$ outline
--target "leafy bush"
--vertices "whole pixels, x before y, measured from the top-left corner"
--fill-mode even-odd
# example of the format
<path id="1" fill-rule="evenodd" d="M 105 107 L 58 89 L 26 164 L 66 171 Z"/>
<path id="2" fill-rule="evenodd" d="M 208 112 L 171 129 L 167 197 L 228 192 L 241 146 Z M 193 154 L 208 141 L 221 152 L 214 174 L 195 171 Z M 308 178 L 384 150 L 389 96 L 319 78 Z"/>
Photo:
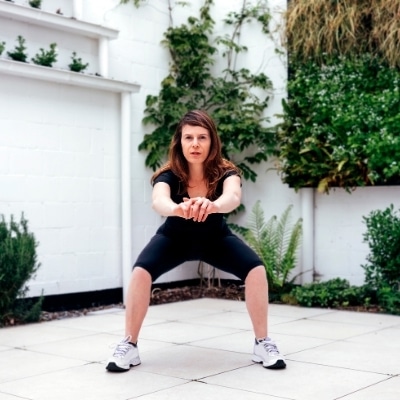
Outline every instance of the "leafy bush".
<path id="1" fill-rule="evenodd" d="M 7 54 L 12 60 L 22 62 L 26 62 L 28 56 L 26 52 L 27 49 L 25 45 L 26 39 L 19 35 L 17 39 L 18 44 L 15 47 L 13 51 L 8 51 Z"/>
<path id="2" fill-rule="evenodd" d="M 0 55 L 2 54 L 5 49 L 6 42 L 2 41 L 4 42 L 0 42 Z"/>
<path id="3" fill-rule="evenodd" d="M 259 256 L 265 265 L 269 284 L 271 292 L 281 292 L 284 287 L 290 283 L 289 278 L 290 274 L 296 265 L 296 257 L 302 234 L 302 220 L 299 218 L 293 226 L 290 222 L 290 214 L 292 206 L 287 207 L 278 221 L 277 216 L 273 216 L 266 222 L 259 200 L 253 207 L 250 215 L 248 224 L 246 228 L 241 227 L 231 224 L 232 228 L 241 233 L 247 243 Z"/>
<path id="4" fill-rule="evenodd" d="M 35 64 L 50 67 L 57 61 L 57 45 L 56 43 L 52 43 L 50 44 L 50 48 L 49 50 L 45 50 L 42 48 L 39 49 L 39 51 L 32 60 Z"/>
<path id="5" fill-rule="evenodd" d="M 74 72 L 82 72 L 87 68 L 89 64 L 87 63 L 83 63 L 81 58 L 78 58 L 76 52 L 73 52 L 71 58 L 72 62 L 68 65 L 70 70 Z"/>
<path id="6" fill-rule="evenodd" d="M 40 315 L 41 309 L 42 297 L 34 305 L 24 300 L 28 288 L 25 283 L 33 277 L 40 265 L 37 261 L 36 249 L 38 244 L 35 239 L 33 234 L 28 231 L 28 222 L 22 214 L 20 223 L 15 222 L 12 216 L 8 225 L 3 215 L 0 224 L 0 325 L 12 323 L 12 320 L 18 319 L 23 322 L 28 322 L 38 320 Z"/>
<path id="7" fill-rule="evenodd" d="M 400 313 L 400 218 L 399 211 L 395 212 L 393 204 L 392 204 L 384 210 L 374 210 L 368 216 L 363 218 L 367 230 L 363 236 L 365 242 L 369 244 L 370 253 L 367 257 L 368 264 L 362 266 L 365 270 L 365 283 L 377 291 L 378 302 L 389 312 Z"/>
<path id="8" fill-rule="evenodd" d="M 289 99 L 283 102 L 284 111 L 283 120 L 278 133 L 281 163 L 279 167 L 283 174 L 283 181 L 296 189 L 303 187 L 317 187 L 322 192 L 328 192 L 331 187 L 343 187 L 349 190 L 357 186 L 391 184 L 400 184 L 400 71 L 389 67 L 367 54 L 356 58 L 340 57 L 321 66 L 312 61 L 300 64 L 292 65 L 292 76 L 288 83 Z"/>
<path id="9" fill-rule="evenodd" d="M 373 293 L 365 286 L 351 286 L 347 280 L 339 278 L 335 278 L 324 282 L 317 282 L 306 284 L 297 287 L 292 290 L 290 294 L 292 298 L 294 298 L 299 305 L 309 307 L 337 307 L 360 306 L 370 305 L 373 300 Z"/>

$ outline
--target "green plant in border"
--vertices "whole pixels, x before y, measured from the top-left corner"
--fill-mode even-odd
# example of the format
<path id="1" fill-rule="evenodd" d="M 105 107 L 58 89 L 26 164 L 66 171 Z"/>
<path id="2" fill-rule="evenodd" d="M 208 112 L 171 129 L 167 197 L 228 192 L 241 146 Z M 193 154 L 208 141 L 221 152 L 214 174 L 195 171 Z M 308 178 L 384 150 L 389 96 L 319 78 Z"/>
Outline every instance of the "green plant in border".
<path id="1" fill-rule="evenodd" d="M 81 58 L 78 58 L 76 52 L 73 52 L 72 55 L 71 60 L 72 58 L 72 62 L 68 65 L 70 70 L 74 72 L 82 72 L 87 68 L 89 64 L 87 63 L 85 64 L 83 63 Z"/>
<path id="2" fill-rule="evenodd" d="M 335 278 L 330 280 L 322 282 L 315 282 L 302 285 L 295 288 L 290 292 L 290 298 L 295 299 L 295 303 L 307 307 L 338 307 L 361 306 L 369 306 L 375 299 L 371 289 L 366 286 L 352 286 L 347 280 L 339 278 Z"/>
<path id="3" fill-rule="evenodd" d="M 217 124 L 223 147 L 223 156 L 234 161 L 242 169 L 244 178 L 255 181 L 257 175 L 252 166 L 267 160 L 269 155 L 274 154 L 276 145 L 274 128 L 268 127 L 269 119 L 264 117 L 264 112 L 268 106 L 272 85 L 270 79 L 263 73 L 254 74 L 245 68 L 235 70 L 234 65 L 238 54 L 247 51 L 246 46 L 240 45 L 238 40 L 242 24 L 257 20 L 261 25 L 262 31 L 267 33 L 271 15 L 261 2 L 256 6 L 244 6 L 239 13 L 229 13 L 225 21 L 232 29 L 232 35 L 217 38 L 215 46 L 210 43 L 215 23 L 209 13 L 213 0 L 206 0 L 200 10 L 200 18 L 189 17 L 187 23 L 177 27 L 168 27 L 163 43 L 169 50 L 172 60 L 169 74 L 162 82 L 161 90 L 158 96 L 147 96 L 144 123 L 155 127 L 152 133 L 145 136 L 138 149 L 147 152 L 146 165 L 154 170 L 162 164 L 165 158 L 173 131 L 183 114 L 189 109 L 205 109 L 212 115 Z M 213 76 L 211 68 L 215 62 L 215 57 L 220 52 L 227 61 L 227 66 L 219 76 Z M 261 91 L 264 95 L 256 96 L 255 90 Z"/>
<path id="4" fill-rule="evenodd" d="M 50 45 L 50 49 L 45 51 L 42 47 L 32 60 L 35 64 L 48 67 L 52 67 L 52 66 L 57 60 L 57 44 L 55 43 L 51 43 Z"/>
<path id="5" fill-rule="evenodd" d="M 28 56 L 26 52 L 26 48 L 25 44 L 26 40 L 21 36 L 20 35 L 16 38 L 18 43 L 14 49 L 14 51 L 8 51 L 7 54 L 9 57 L 15 61 L 26 62 Z"/>
<path id="6" fill-rule="evenodd" d="M 25 322 L 37 321 L 39 319 L 43 297 L 42 297 L 34 304 L 26 301 L 25 296 L 28 289 L 26 282 L 34 276 L 40 266 L 37 260 L 36 248 L 38 244 L 33 234 L 29 232 L 28 226 L 28 222 L 22 214 L 19 224 L 12 215 L 8 224 L 3 215 L 0 223 L 0 325 L 8 323 L 15 319 Z"/>
<path id="7" fill-rule="evenodd" d="M 271 292 L 281 292 L 285 287 L 285 285 L 291 284 L 295 278 L 289 279 L 290 274 L 296 266 L 296 258 L 302 235 L 302 218 L 298 219 L 294 224 L 291 224 L 290 215 L 293 206 L 288 206 L 279 218 L 273 216 L 266 222 L 264 212 L 261 206 L 261 202 L 257 201 L 252 209 L 247 226 L 245 228 L 232 224 L 231 227 L 242 235 L 244 239 L 248 244 L 259 256 L 265 266 L 268 280 Z"/>
<path id="8" fill-rule="evenodd" d="M 0 42 L 0 57 L 1 55 L 5 49 L 6 42 L 2 41 L 4 42 Z"/>
<path id="9" fill-rule="evenodd" d="M 366 217 L 362 217 L 367 229 L 363 236 L 364 242 L 368 243 L 370 251 L 367 257 L 367 264 L 362 266 L 365 271 L 365 283 L 374 290 L 376 291 L 378 302 L 386 311 L 393 313 L 400 314 L 400 210 L 395 211 L 393 204 L 383 210 L 374 210 Z"/>

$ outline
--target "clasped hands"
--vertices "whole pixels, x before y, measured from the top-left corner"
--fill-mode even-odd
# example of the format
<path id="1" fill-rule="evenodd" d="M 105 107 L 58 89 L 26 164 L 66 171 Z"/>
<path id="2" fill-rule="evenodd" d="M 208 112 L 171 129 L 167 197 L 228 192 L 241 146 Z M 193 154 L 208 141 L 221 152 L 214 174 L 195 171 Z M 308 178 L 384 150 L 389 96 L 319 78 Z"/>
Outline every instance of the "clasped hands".
<path id="1" fill-rule="evenodd" d="M 178 215 L 186 219 L 192 219 L 196 222 L 204 222 L 207 218 L 209 214 L 216 213 L 218 212 L 218 207 L 213 202 L 208 199 L 204 197 L 198 197 L 190 198 L 184 197 L 182 202 L 176 206 L 178 206 L 177 211 Z"/>

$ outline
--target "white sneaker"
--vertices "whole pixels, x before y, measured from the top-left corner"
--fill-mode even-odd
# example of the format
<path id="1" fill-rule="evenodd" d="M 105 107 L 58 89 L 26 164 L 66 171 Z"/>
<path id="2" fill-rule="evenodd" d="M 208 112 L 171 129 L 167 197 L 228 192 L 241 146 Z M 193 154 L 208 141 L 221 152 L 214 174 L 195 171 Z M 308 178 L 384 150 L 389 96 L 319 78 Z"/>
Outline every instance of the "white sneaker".
<path id="1" fill-rule="evenodd" d="M 117 345 L 112 356 L 109 360 L 106 369 L 111 372 L 124 372 L 129 370 L 131 366 L 135 366 L 141 363 L 138 350 L 137 345 L 130 342 L 131 336 L 128 336 Z"/>
<path id="2" fill-rule="evenodd" d="M 280 353 L 276 345 L 273 341 L 269 339 L 265 339 L 259 340 L 255 339 L 254 350 L 252 361 L 263 364 L 263 367 L 270 369 L 285 369 L 286 365 L 284 358 Z"/>

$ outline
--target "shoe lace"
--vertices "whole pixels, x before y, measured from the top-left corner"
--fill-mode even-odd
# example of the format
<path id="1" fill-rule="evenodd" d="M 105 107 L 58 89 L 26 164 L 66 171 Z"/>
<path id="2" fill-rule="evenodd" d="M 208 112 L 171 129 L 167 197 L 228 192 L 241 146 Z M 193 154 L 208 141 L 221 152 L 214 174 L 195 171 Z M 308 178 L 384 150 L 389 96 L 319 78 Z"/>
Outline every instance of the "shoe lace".
<path id="1" fill-rule="evenodd" d="M 261 341 L 260 343 L 262 344 L 265 349 L 269 354 L 278 355 L 280 354 L 278 349 L 275 343 L 270 341 Z"/>
<path id="2" fill-rule="evenodd" d="M 124 357 L 131 347 L 133 345 L 129 343 L 129 338 L 125 338 L 124 340 L 117 344 L 114 351 L 113 356 L 118 357 Z"/>

